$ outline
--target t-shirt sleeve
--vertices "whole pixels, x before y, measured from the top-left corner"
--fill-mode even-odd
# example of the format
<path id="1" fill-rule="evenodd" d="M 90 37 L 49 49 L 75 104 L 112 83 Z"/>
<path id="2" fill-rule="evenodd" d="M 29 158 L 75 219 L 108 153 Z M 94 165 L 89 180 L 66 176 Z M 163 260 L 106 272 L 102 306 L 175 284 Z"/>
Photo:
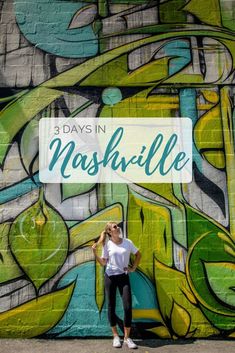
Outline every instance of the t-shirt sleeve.
<path id="1" fill-rule="evenodd" d="M 134 254 L 136 254 L 138 251 L 139 250 L 133 243 L 130 239 L 128 239 L 130 244 L 130 252 Z"/>
<path id="2" fill-rule="evenodd" d="M 108 253 L 107 244 L 105 244 L 102 249 L 101 259 L 102 258 L 108 259 Z"/>

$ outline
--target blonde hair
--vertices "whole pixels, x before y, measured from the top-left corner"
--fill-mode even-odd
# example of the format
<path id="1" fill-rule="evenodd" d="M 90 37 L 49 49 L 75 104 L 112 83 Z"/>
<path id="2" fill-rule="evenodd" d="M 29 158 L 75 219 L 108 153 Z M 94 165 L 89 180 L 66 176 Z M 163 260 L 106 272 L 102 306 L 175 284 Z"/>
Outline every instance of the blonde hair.
<path id="1" fill-rule="evenodd" d="M 109 233 L 111 229 L 111 226 L 114 224 L 118 224 L 115 222 L 109 222 L 105 225 L 105 229 L 101 232 L 101 234 L 97 243 L 100 244 L 101 242 L 104 247 L 107 237 L 110 238 L 111 236 L 111 234 Z"/>

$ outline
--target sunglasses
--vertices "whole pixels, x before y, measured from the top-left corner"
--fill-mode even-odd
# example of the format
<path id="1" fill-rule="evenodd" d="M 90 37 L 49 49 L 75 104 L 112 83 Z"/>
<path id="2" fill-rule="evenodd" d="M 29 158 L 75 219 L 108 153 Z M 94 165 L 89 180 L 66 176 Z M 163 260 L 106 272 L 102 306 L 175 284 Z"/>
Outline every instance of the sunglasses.
<path id="1" fill-rule="evenodd" d="M 110 232 L 112 229 L 116 229 L 120 226 L 121 226 L 122 223 L 118 223 L 120 224 L 115 224 L 112 226 L 113 227 L 109 229 Z M 118 227 L 118 225 L 119 225 L 119 226 Z"/>

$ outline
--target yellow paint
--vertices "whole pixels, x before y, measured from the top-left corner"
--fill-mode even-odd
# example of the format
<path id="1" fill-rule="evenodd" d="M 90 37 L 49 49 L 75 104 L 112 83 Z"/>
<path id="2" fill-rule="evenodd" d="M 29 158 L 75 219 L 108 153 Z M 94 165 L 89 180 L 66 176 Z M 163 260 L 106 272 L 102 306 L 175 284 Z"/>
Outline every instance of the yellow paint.
<path id="1" fill-rule="evenodd" d="M 171 338 L 171 336 L 168 329 L 164 326 L 162 326 L 158 327 L 149 329 L 147 329 L 147 331 L 155 333 L 155 334 L 161 338 Z"/>
<path id="2" fill-rule="evenodd" d="M 221 12 L 220 7 L 219 0 L 191 0 L 184 6 L 183 10 L 188 12 L 194 15 L 200 20 L 205 23 L 208 24 L 216 26 L 222 26 L 221 19 Z"/>
<path id="3" fill-rule="evenodd" d="M 166 57 L 158 59 L 157 59 L 146 64 L 135 70 L 128 73 L 125 77 L 118 81 L 118 84 L 126 86 L 132 85 L 137 86 L 142 84 L 151 83 L 155 83 L 159 81 L 167 78 L 168 74 L 168 65 L 170 58 Z"/>
<path id="4" fill-rule="evenodd" d="M 154 253 L 156 253 L 161 261 L 168 265 L 172 265 L 172 240 L 171 217 L 169 210 L 166 207 L 160 206 L 156 203 L 145 198 L 130 190 L 129 196 L 128 213 L 132 216 L 129 217 L 127 226 L 128 236 L 140 250 L 142 254 L 141 261 L 138 268 L 147 275 L 152 280 L 154 279 L 153 262 Z M 140 216 L 140 212 L 143 212 L 144 223 L 143 225 Z"/>
<path id="5" fill-rule="evenodd" d="M 227 231 L 226 234 L 221 232 L 218 232 L 217 234 L 219 238 L 225 242 L 225 243 L 229 243 L 230 245 L 234 247 L 234 243 L 229 237 L 228 238 L 229 234 Z"/>
<path id="6" fill-rule="evenodd" d="M 183 260 L 183 254 L 182 249 L 180 249 L 178 255 L 179 253 L 179 260 L 181 264 Z"/>
<path id="7" fill-rule="evenodd" d="M 191 299 L 194 295 L 189 286 L 186 277 L 184 273 L 163 264 L 155 258 L 154 262 L 156 290 L 158 294 L 160 309 L 164 320 L 171 318 L 171 323 L 173 323 L 176 336 L 183 336 L 195 330 L 195 337 L 204 337 L 219 333 L 219 331 L 213 327 L 203 314 L 197 305 L 195 305 L 196 299 Z M 173 308 L 175 303 L 177 304 L 174 310 L 174 316 L 172 317 Z M 190 328 L 188 326 L 190 316 Z M 200 321 L 201 325 L 197 325 Z"/>
<path id="8" fill-rule="evenodd" d="M 95 283 L 96 287 L 95 288 L 96 302 L 99 312 L 101 312 L 104 302 L 105 298 L 104 279 L 104 266 L 101 266 L 96 260 L 95 265 L 95 272 L 96 276 L 95 279 Z M 102 252 L 102 246 L 98 246 L 97 250 L 98 256 L 101 256 Z"/>
<path id="9" fill-rule="evenodd" d="M 186 286 L 182 285 L 182 292 L 192 304 L 197 305 L 197 301 L 196 299 L 190 290 L 189 289 L 188 290 Z"/>
<path id="10" fill-rule="evenodd" d="M 213 106 L 213 104 L 197 104 L 197 109 L 200 110 L 208 110 L 212 108 Z"/>
<path id="11" fill-rule="evenodd" d="M 215 105 L 212 109 L 207 112 L 202 116 L 200 118 L 195 125 L 194 130 L 194 137 L 196 145 L 198 149 L 223 149 L 223 141 L 222 126 L 220 109 L 220 105 Z"/>
<path id="12" fill-rule="evenodd" d="M 111 221 L 115 221 L 118 223 L 122 222 L 123 217 L 122 212 L 122 208 L 120 204 L 115 204 L 109 207 L 108 207 L 76 225 L 70 228 L 70 252 L 81 246 L 88 243 L 89 241 L 97 239 L 103 230 L 107 222 Z"/>
<path id="13" fill-rule="evenodd" d="M 161 109 L 179 109 L 179 104 L 165 104 L 159 103 L 157 104 L 148 104 L 144 106 L 144 109 L 152 110 Z"/>
<path id="14" fill-rule="evenodd" d="M 182 337 L 186 337 L 186 336 L 189 331 L 191 322 L 191 318 L 188 312 L 182 307 L 175 302 L 173 302 L 173 308 L 171 314 L 171 325 L 173 330 L 177 336 Z"/>
<path id="15" fill-rule="evenodd" d="M 179 103 L 179 98 L 178 96 L 166 95 L 154 95 L 154 94 L 144 98 L 138 97 L 134 100 L 137 102 L 146 103 L 146 99 L 148 103 L 166 103 L 170 104 Z"/>
<path id="16" fill-rule="evenodd" d="M 163 322 L 162 321 L 162 318 L 160 313 L 158 309 L 133 309 L 132 311 L 133 319 L 150 319 Z"/>
<path id="17" fill-rule="evenodd" d="M 74 282 L 68 286 L 64 288 L 48 294 L 41 296 L 6 312 L 0 314 L 0 338 L 31 338 L 40 335 L 49 330 L 56 325 L 63 315 L 67 308 L 74 289 Z"/>
<path id="18" fill-rule="evenodd" d="M 220 106 L 221 105 L 217 104 L 214 106 L 202 116 L 200 118 L 197 122 L 194 128 L 194 137 L 195 143 L 198 149 L 210 164 L 219 169 L 225 168 L 225 158 L 223 149 L 224 147 L 224 142 L 223 137 L 221 115 Z"/>
<path id="19" fill-rule="evenodd" d="M 227 253 L 233 256 L 234 256 L 235 259 L 235 253 L 234 246 L 232 250 L 231 246 L 225 245 L 224 244 L 224 248 Z"/>
<path id="20" fill-rule="evenodd" d="M 185 84 L 185 83 L 192 84 L 203 84 L 204 82 L 203 76 L 198 74 L 185 74 L 183 69 L 181 72 L 176 74 L 169 78 L 164 81 L 164 83 L 171 84 L 178 84 L 176 83 Z"/>
<path id="21" fill-rule="evenodd" d="M 215 91 L 210 90 L 206 89 L 202 89 L 201 92 L 206 100 L 214 104 L 220 103 L 219 102 L 219 96 L 217 92 Z"/>
<path id="22" fill-rule="evenodd" d="M 223 151 L 217 150 L 219 151 L 206 151 L 203 153 L 202 153 L 208 162 L 216 168 L 219 169 L 224 169 L 225 167 L 225 156 Z"/>

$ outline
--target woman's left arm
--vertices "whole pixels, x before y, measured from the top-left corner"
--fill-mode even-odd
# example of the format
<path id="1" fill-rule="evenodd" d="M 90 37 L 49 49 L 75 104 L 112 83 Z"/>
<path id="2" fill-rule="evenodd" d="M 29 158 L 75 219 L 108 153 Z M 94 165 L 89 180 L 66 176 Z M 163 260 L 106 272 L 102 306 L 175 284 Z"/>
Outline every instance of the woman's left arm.
<path id="1" fill-rule="evenodd" d="M 129 272 L 134 272 L 139 264 L 140 263 L 141 255 L 140 251 L 138 250 L 135 255 L 135 259 L 133 264 L 131 268 L 130 267 L 128 268 Z"/>

